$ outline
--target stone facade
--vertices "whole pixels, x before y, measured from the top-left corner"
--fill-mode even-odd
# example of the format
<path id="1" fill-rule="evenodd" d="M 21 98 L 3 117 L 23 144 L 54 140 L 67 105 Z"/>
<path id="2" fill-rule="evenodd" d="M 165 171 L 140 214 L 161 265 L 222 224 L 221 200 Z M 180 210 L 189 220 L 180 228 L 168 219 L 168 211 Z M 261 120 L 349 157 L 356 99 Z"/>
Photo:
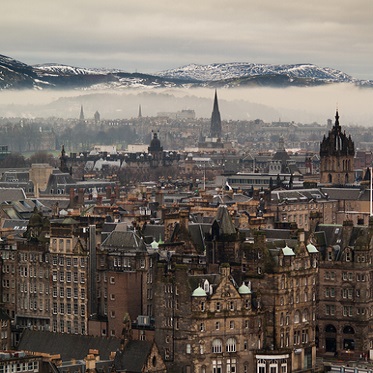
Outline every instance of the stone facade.
<path id="1" fill-rule="evenodd" d="M 351 184 L 355 181 L 354 170 L 354 157 L 355 153 L 354 142 L 352 141 L 351 136 L 348 136 L 343 132 L 339 123 L 339 115 L 337 110 L 335 117 L 335 123 L 333 127 L 329 132 L 328 137 L 324 137 L 320 145 L 320 159 L 321 163 L 320 168 L 320 181 L 324 184 L 331 184 L 340 185 Z"/>
<path id="2" fill-rule="evenodd" d="M 369 226 L 353 226 L 352 221 L 345 221 L 343 225 L 321 226 L 312 234 L 311 238 L 322 254 L 319 266 L 319 290 L 317 303 L 318 325 L 318 345 L 320 354 L 334 354 L 347 359 L 351 359 L 369 356 L 368 358 L 373 359 L 373 332 L 371 326 L 373 319 L 373 296 L 371 288 L 373 251 L 372 250 L 373 222 L 371 218 Z"/>

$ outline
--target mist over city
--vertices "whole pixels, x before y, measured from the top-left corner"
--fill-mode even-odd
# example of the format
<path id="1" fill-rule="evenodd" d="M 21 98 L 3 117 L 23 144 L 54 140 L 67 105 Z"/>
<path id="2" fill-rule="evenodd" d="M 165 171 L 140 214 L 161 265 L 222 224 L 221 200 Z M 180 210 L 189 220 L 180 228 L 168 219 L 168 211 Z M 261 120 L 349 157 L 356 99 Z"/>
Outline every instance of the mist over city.
<path id="1" fill-rule="evenodd" d="M 209 118 L 211 114 L 211 101 L 215 90 L 202 88 L 186 89 L 179 88 L 175 89 L 160 88 L 155 90 L 130 89 L 126 90 L 84 91 L 75 90 L 67 91 L 0 91 L 0 111 L 2 117 L 36 118 L 40 117 L 75 118 L 79 116 L 80 106 L 83 104 L 87 118 L 92 117 L 95 112 L 99 110 L 102 119 L 129 119 L 137 116 L 140 104 L 144 116 L 154 117 L 160 112 L 170 112 L 191 109 L 195 111 L 197 118 Z M 349 126 L 371 126 L 373 122 L 373 116 L 370 106 L 373 99 L 373 90 L 369 88 L 360 88 L 345 84 L 300 88 L 290 87 L 285 89 L 264 87 L 260 88 L 222 88 L 218 90 L 222 119 L 227 120 L 250 120 L 261 119 L 267 122 L 282 120 L 299 123 L 314 123 L 325 124 L 327 119 L 333 117 L 335 109 L 339 108 L 343 123 Z"/>

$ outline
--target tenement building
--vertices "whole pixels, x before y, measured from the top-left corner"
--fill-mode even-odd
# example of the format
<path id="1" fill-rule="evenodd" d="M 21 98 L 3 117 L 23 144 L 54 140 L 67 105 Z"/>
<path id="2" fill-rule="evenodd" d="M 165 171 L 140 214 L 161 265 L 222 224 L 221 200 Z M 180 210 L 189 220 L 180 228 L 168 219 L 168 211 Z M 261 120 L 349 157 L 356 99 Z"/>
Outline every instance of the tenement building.
<path id="1" fill-rule="evenodd" d="M 373 221 L 371 217 L 369 226 L 353 226 L 352 221 L 345 221 L 343 225 L 328 225 L 320 224 L 316 230 L 311 236 L 311 240 L 321 253 L 319 265 L 319 289 L 317 302 L 318 316 L 318 334 L 317 341 L 320 354 L 327 353 L 351 360 L 361 357 L 366 357 L 369 353 L 369 359 L 373 359 L 373 332 L 371 326 L 373 322 L 373 296 L 371 286 L 371 280 L 373 276 L 372 263 L 373 254 L 372 247 Z"/>
<path id="2" fill-rule="evenodd" d="M 156 341 L 170 372 L 182 371 L 189 372 L 268 372 L 313 371 L 316 363 L 316 279 L 318 268 L 318 249 L 306 243 L 303 230 L 295 234 L 290 232 L 286 239 L 267 239 L 265 233 L 261 232 L 247 240 L 236 230 L 226 207 L 221 206 L 211 225 L 210 233 L 206 237 L 206 256 L 194 252 L 186 245 L 183 252 L 179 247 L 172 251 L 172 246 L 165 241 L 163 248 L 168 250 L 168 255 L 160 255 L 154 283 L 154 298 Z"/>

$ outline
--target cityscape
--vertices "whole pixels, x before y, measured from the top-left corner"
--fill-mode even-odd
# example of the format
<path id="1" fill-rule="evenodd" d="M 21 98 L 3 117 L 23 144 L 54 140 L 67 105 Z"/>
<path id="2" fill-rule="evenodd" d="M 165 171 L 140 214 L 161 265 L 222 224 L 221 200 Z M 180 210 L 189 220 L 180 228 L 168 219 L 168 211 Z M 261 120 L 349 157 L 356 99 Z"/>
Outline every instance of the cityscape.
<path id="1" fill-rule="evenodd" d="M 187 2 L 133 0 L 25 1 L 4 1 L 1 8 L 0 99 L 0 373 L 373 373 L 373 148 L 372 1 L 263 1 L 191 0 Z"/>
<path id="2" fill-rule="evenodd" d="M 349 135 L 338 110 L 324 124 L 301 124 L 292 122 L 224 121 L 219 105 L 219 91 L 211 91 L 210 119 L 197 119 L 193 109 L 159 113 L 154 117 L 145 117 L 139 104 L 137 117 L 126 120 L 103 120 L 98 110 L 88 119 L 82 104 L 75 120 L 2 118 L 1 175 L 0 183 L 1 235 L 2 368 L 23 370 L 72 372 L 76 370 L 150 372 L 316 372 L 350 365 L 368 372 L 373 354 L 371 267 L 372 255 L 371 136 L 365 127 L 348 128 L 354 133 Z"/>

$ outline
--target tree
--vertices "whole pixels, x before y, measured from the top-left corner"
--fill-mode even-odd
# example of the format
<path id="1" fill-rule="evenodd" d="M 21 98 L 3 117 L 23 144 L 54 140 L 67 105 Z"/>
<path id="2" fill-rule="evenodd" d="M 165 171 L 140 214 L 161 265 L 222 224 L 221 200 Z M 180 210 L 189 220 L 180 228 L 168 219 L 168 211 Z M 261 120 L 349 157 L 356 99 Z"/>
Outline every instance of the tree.
<path id="1" fill-rule="evenodd" d="M 48 153 L 44 151 L 39 151 L 30 156 L 30 157 L 28 160 L 30 164 L 41 163 L 47 163 L 51 165 L 51 166 L 55 166 L 56 164 L 55 158 L 54 158 L 53 154 Z"/>
<path id="2" fill-rule="evenodd" d="M 8 155 L 5 158 L 0 161 L 0 167 L 3 168 L 20 168 L 25 167 L 27 166 L 25 158 L 19 153 L 12 153 Z"/>

